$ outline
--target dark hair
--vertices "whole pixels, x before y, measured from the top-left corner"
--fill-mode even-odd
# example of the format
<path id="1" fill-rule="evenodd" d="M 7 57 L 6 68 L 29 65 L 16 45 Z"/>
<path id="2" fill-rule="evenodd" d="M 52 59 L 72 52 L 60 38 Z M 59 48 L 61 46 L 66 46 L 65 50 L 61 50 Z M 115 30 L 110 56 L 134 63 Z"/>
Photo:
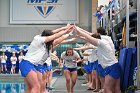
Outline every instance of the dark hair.
<path id="1" fill-rule="evenodd" d="M 101 39 L 101 37 L 99 33 L 95 33 L 91 35 L 93 37 L 99 39 Z"/>
<path id="2" fill-rule="evenodd" d="M 46 43 L 45 42 L 46 48 L 46 49 L 48 52 L 49 54 L 49 50 L 53 47 L 53 44 L 52 44 L 54 40 L 53 40 L 51 41 L 50 41 Z M 53 32 L 50 30 L 44 30 L 41 35 L 42 36 L 48 36 L 53 35 Z"/>
<path id="3" fill-rule="evenodd" d="M 72 56 L 74 53 L 73 52 L 73 48 L 71 47 L 67 47 L 66 52 L 66 54 L 64 55 L 68 56 L 67 52 L 68 50 L 72 50 Z"/>
<path id="4" fill-rule="evenodd" d="M 106 31 L 103 27 L 99 27 L 98 29 L 97 27 L 97 33 L 100 33 L 102 35 L 107 35 Z"/>

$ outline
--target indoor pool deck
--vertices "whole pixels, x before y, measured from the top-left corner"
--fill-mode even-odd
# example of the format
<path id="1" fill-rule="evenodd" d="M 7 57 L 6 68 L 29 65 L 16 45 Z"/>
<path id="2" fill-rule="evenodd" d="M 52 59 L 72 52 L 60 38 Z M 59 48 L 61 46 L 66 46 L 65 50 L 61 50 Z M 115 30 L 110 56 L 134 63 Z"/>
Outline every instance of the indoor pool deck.
<path id="1" fill-rule="evenodd" d="M 9 82 L 14 83 L 18 82 L 18 83 L 22 82 L 21 83 L 24 81 L 23 76 L 22 78 L 20 74 L 0 74 L 0 83 L 5 82 Z"/>
<path id="2" fill-rule="evenodd" d="M 66 86 L 65 77 L 63 76 L 59 76 L 61 77 L 58 77 L 56 81 L 55 80 L 53 87 L 56 88 L 49 93 L 67 93 Z M 77 81 L 74 89 L 74 93 L 96 93 L 98 92 L 93 92 L 89 90 L 87 90 L 87 87 L 83 86 L 80 85 L 84 82 L 84 81 L 80 79 L 77 79 Z M 80 78 L 82 77 L 77 77 Z"/>
<path id="3" fill-rule="evenodd" d="M 0 93 L 24 93 L 25 86 L 23 80 L 23 76 L 22 78 L 20 74 L 12 74 L 14 75 L 8 74 L 0 74 L 0 91 L 1 89 Z M 54 88 L 56 88 L 51 91 L 49 92 L 51 93 L 67 93 L 66 86 L 65 77 L 63 76 L 56 76 L 58 77 L 53 77 L 52 83 Z M 93 93 L 92 91 L 88 90 L 87 91 L 87 87 L 83 86 L 80 85 L 84 82 L 83 79 L 81 79 L 82 78 L 84 77 L 77 77 L 80 78 L 80 79 L 77 79 L 77 81 L 74 89 L 74 93 Z M 96 91 L 95 93 L 97 93 Z M 7 92 L 4 92 L 5 91 Z"/>

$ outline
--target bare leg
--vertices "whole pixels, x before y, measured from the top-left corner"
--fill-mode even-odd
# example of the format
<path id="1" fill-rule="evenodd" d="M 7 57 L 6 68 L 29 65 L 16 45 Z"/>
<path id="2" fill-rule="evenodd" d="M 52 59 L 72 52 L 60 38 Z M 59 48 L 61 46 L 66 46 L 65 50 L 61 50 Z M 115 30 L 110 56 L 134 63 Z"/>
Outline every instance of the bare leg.
<path id="1" fill-rule="evenodd" d="M 114 91 L 115 87 L 114 89 L 116 80 L 112 77 L 108 75 L 104 77 L 106 78 L 105 79 L 104 90 L 105 93 L 114 93 L 115 89 Z"/>
<path id="2" fill-rule="evenodd" d="M 14 74 L 14 66 L 12 66 L 12 74 Z"/>
<path id="3" fill-rule="evenodd" d="M 29 84 L 30 88 L 31 86 L 30 93 L 40 93 L 40 85 L 38 80 L 37 73 L 31 70 L 25 78 L 26 78 L 26 82 L 28 82 L 25 84 Z"/>
<path id="4" fill-rule="evenodd" d="M 13 74 L 13 65 L 11 68 L 11 74 Z"/>
<path id="5" fill-rule="evenodd" d="M 95 76 L 96 88 L 94 91 L 94 92 L 98 92 L 100 87 L 100 82 L 99 77 L 96 72 L 95 70 Z"/>
<path id="6" fill-rule="evenodd" d="M 115 93 L 121 93 L 120 86 L 120 79 L 117 79 L 115 82 Z"/>
<path id="7" fill-rule="evenodd" d="M 7 71 L 7 69 L 6 65 L 4 65 L 5 71 Z"/>
<path id="8" fill-rule="evenodd" d="M 49 87 L 49 71 L 47 71 L 46 74 L 46 87 Z M 46 93 L 49 93 L 48 91 L 50 90 L 48 89 L 46 89 Z"/>
<path id="9" fill-rule="evenodd" d="M 26 78 L 24 78 L 24 82 L 26 86 L 26 89 L 25 93 L 31 93 L 31 87 L 29 83 L 28 83 Z"/>
<path id="10" fill-rule="evenodd" d="M 71 78 L 72 82 L 71 89 L 71 93 L 74 93 L 74 87 L 76 83 L 77 75 L 77 71 L 73 71 L 75 72 L 71 72 Z"/>
<path id="11" fill-rule="evenodd" d="M 4 66 L 2 64 L 1 69 L 2 74 L 4 70 Z"/>
<path id="12" fill-rule="evenodd" d="M 99 90 L 99 93 L 103 93 L 101 92 L 104 90 L 104 86 L 105 78 L 100 76 L 99 75 L 99 79 L 101 83 L 101 90 Z"/>
<path id="13" fill-rule="evenodd" d="M 87 84 L 88 87 L 90 80 L 89 78 L 91 76 L 88 74 L 87 73 L 87 79 L 88 81 Z"/>
<path id="14" fill-rule="evenodd" d="M 72 93 L 70 91 L 70 71 L 68 70 L 64 70 L 64 72 L 66 80 L 66 85 L 68 93 Z"/>
<path id="15" fill-rule="evenodd" d="M 43 84 L 42 88 L 44 92 L 45 93 L 47 90 L 46 89 L 47 77 L 47 73 L 46 72 L 44 73 L 42 79 L 43 77 Z"/>
<path id="16" fill-rule="evenodd" d="M 91 78 L 91 84 L 89 86 L 90 89 L 95 89 L 96 88 L 95 79 L 95 75 L 96 75 L 95 71 L 96 70 L 92 71 Z"/>
<path id="17" fill-rule="evenodd" d="M 15 73 L 16 65 L 15 67 L 14 65 L 13 70 L 14 75 Z"/>
<path id="18" fill-rule="evenodd" d="M 88 74 L 89 83 L 88 81 L 87 86 L 89 87 L 92 83 L 92 75 L 90 74 Z"/>
<path id="19" fill-rule="evenodd" d="M 86 75 L 86 83 L 90 82 L 89 81 L 88 79 L 88 75 Z"/>
<path id="20" fill-rule="evenodd" d="M 43 93 L 43 85 L 44 87 L 43 77 L 42 72 L 41 74 L 38 70 L 37 73 L 38 80 L 40 84 L 40 93 Z"/>
<path id="21" fill-rule="evenodd" d="M 49 72 L 49 87 L 52 87 L 51 83 L 52 79 L 52 72 L 53 74 L 52 70 L 50 71 Z"/>

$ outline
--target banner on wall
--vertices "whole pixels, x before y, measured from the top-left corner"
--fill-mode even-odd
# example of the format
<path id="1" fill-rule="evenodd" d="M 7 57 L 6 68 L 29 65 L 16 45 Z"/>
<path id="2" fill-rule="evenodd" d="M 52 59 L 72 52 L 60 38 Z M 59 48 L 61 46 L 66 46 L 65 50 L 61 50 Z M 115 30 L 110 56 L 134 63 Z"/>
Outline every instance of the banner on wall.
<path id="1" fill-rule="evenodd" d="M 10 0 L 10 24 L 60 24 L 75 23 L 79 23 L 79 0 Z"/>

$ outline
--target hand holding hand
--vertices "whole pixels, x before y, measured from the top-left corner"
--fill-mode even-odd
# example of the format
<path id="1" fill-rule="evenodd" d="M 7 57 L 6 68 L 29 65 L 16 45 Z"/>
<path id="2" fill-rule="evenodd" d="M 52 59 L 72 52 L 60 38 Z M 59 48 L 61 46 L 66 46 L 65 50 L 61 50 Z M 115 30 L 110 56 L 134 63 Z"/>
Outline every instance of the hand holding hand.
<path id="1" fill-rule="evenodd" d="M 67 33 L 71 33 L 73 30 L 74 29 L 72 25 L 69 25 L 67 29 L 66 28 Z"/>
<path id="2" fill-rule="evenodd" d="M 71 25 L 69 23 L 65 26 L 61 28 L 64 30 L 68 29 Z"/>
<path id="3" fill-rule="evenodd" d="M 78 37 L 79 35 L 80 34 L 78 29 L 79 27 L 75 25 L 73 26 L 74 28 L 73 34 L 77 35 Z"/>

